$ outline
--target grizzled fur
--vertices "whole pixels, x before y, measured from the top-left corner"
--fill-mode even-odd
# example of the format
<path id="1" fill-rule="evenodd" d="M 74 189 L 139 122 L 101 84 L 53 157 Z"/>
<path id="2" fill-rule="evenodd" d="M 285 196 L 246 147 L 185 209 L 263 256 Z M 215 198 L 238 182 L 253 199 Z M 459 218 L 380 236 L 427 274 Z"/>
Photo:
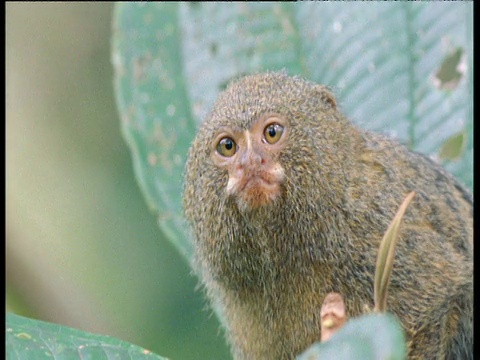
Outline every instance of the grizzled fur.
<path id="1" fill-rule="evenodd" d="M 337 108 L 335 100 L 325 87 L 281 73 L 266 73 L 243 78 L 230 85 L 219 97 L 213 109 L 200 128 L 191 148 L 186 168 L 184 200 L 185 213 L 195 237 L 196 263 L 203 284 L 212 303 L 221 313 L 235 359 L 291 359 L 320 338 L 320 309 L 327 292 L 338 292 L 344 296 L 348 316 L 359 316 L 373 306 L 374 271 L 379 242 L 403 199 L 411 190 L 417 193 L 400 227 L 400 238 L 396 252 L 387 303 L 388 307 L 401 321 L 408 341 L 409 359 L 473 359 L 473 325 L 473 202 L 472 195 L 439 166 L 424 157 L 385 137 L 360 130 L 347 120 Z M 247 130 L 258 117 L 269 112 L 281 114 L 290 121 L 288 142 L 276 160 L 284 167 L 285 175 L 280 196 L 270 203 L 257 209 L 241 209 L 225 190 L 229 173 L 212 162 L 213 141 L 220 126 L 236 126 Z"/>

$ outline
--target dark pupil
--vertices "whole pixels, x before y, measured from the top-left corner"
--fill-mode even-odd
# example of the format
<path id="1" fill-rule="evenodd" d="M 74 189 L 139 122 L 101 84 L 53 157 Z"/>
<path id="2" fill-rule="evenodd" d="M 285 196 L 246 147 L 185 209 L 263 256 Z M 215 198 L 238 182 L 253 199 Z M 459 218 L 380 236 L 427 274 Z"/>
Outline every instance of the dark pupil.
<path id="1" fill-rule="evenodd" d="M 273 138 L 274 136 L 275 138 L 276 132 L 275 128 L 274 126 L 270 126 L 268 130 L 269 135 Z"/>
<path id="2" fill-rule="evenodd" d="M 225 146 L 226 150 L 231 150 L 233 147 L 233 143 L 230 139 L 226 139 L 225 142 Z"/>

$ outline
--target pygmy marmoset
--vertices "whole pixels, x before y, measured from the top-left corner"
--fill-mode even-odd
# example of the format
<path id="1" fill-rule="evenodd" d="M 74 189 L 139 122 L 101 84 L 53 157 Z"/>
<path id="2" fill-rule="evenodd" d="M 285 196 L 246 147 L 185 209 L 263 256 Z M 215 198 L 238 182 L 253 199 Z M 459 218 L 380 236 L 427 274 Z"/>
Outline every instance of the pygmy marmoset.
<path id="1" fill-rule="evenodd" d="M 383 136 L 360 130 L 345 118 L 338 109 L 333 95 L 323 86 L 281 73 L 267 73 L 245 77 L 233 83 L 222 93 L 199 130 L 190 150 L 185 175 L 184 210 L 194 236 L 195 260 L 202 282 L 212 303 L 220 312 L 235 359 L 292 359 L 320 338 L 320 309 L 327 293 L 336 292 L 343 295 L 348 316 L 357 316 L 373 306 L 373 287 L 376 258 L 380 241 L 401 202 L 410 191 L 416 191 L 416 195 L 402 222 L 389 289 L 388 309 L 398 317 L 405 330 L 409 359 L 473 359 L 473 196 L 450 175 L 432 161 Z"/>

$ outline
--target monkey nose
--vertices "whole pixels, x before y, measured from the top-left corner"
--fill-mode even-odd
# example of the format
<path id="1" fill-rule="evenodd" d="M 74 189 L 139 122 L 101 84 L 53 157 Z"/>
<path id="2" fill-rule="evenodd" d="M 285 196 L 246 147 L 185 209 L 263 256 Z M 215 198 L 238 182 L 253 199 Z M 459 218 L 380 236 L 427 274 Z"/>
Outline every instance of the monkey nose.
<path id="1" fill-rule="evenodd" d="M 241 153 L 240 162 L 240 166 L 243 167 L 253 167 L 257 166 L 262 165 L 265 163 L 265 159 L 260 152 L 254 149 L 247 149 L 242 155 Z"/>

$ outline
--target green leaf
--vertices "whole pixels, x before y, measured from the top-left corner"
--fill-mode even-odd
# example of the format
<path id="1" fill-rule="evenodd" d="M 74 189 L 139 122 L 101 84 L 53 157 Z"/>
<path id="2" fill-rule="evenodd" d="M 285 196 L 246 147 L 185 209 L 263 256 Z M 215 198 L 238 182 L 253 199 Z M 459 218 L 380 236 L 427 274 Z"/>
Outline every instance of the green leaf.
<path id="1" fill-rule="evenodd" d="M 340 360 L 361 359 L 384 360 L 382 359 L 397 360 L 401 360 L 406 359 L 406 347 L 402 327 L 393 315 L 387 313 L 385 314 L 372 314 L 350 319 L 338 332 L 334 334 L 330 340 L 322 343 L 316 343 L 310 347 L 297 358 L 297 360 L 334 359 Z"/>
<path id="2" fill-rule="evenodd" d="M 186 156 L 190 141 L 195 133 L 196 126 L 192 119 L 190 104 L 182 74 L 181 37 L 178 19 L 178 3 L 127 3 L 116 6 L 113 27 L 113 49 L 112 60 L 115 67 L 115 89 L 123 133 L 131 149 L 137 179 L 151 209 L 156 211 L 161 228 L 185 256 L 190 258 L 192 251 L 184 229 L 181 207 L 182 177 Z"/>
<path id="3" fill-rule="evenodd" d="M 6 320 L 6 353 L 9 360 L 18 360 L 67 359 L 93 359 L 98 360 L 107 359 L 124 360 L 143 359 L 166 359 L 147 350 L 112 337 L 89 333 L 56 324 L 39 321 L 19 316 L 11 313 L 7 313 Z"/>
<path id="4" fill-rule="evenodd" d="M 444 166 L 471 189 L 473 185 L 473 12 L 472 2 L 347 2 L 258 3 L 254 2 L 224 3 L 183 2 L 179 3 L 120 3 L 116 5 L 114 20 L 112 58 L 115 68 L 115 91 L 124 134 L 131 149 L 137 178 L 150 206 L 158 215 L 161 227 L 187 258 L 191 260 L 192 248 L 181 210 L 182 176 L 188 148 L 197 127 L 209 110 L 218 94 L 230 80 L 242 75 L 268 70 L 286 70 L 290 75 L 298 74 L 332 88 L 342 109 L 351 120 L 366 129 L 389 134 L 416 151 L 443 162 Z M 445 141 L 458 132 L 466 133 L 465 145 L 461 154 L 452 161 L 441 158 L 440 150 Z M 443 79 L 455 81 L 455 86 L 439 86 Z"/>

